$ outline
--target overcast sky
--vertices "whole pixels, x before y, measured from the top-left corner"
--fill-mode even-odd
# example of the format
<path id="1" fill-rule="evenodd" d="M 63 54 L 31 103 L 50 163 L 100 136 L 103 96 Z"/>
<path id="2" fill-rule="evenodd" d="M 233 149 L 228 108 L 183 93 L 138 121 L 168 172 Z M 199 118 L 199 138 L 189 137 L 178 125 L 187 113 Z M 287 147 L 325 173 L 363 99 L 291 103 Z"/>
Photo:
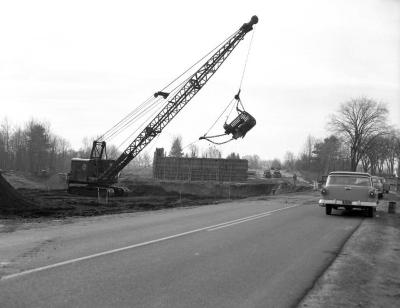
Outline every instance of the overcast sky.
<path id="1" fill-rule="evenodd" d="M 257 154 L 265 159 L 283 158 L 287 151 L 300 152 L 308 135 L 322 138 L 329 135 L 326 126 L 329 115 L 337 110 L 340 104 L 352 98 L 365 96 L 387 104 L 390 112 L 390 123 L 400 127 L 400 0 L 275 1 L 218 1 L 214 0 L 190 1 L 84 1 L 37 1 L 1 1 L 0 9 L 0 119 L 7 117 L 14 125 L 24 125 L 31 117 L 49 122 L 53 132 L 69 140 L 74 148 L 79 148 L 83 138 L 102 134 L 153 93 L 159 90 L 237 29 L 253 15 L 260 17 L 255 31 L 243 84 L 241 96 L 247 111 L 256 117 L 258 123 L 243 140 L 235 141 L 219 147 L 225 157 L 232 151 L 244 154 Z M 146 149 L 153 152 L 156 147 L 170 148 L 172 136 L 181 135 L 185 146 L 205 133 L 237 91 L 252 32 L 250 32 L 211 80 L 167 127 L 159 138 Z M 205 148 L 209 144 L 204 141 L 197 144 Z M 215 133 L 222 133 L 222 128 L 215 128 Z"/>

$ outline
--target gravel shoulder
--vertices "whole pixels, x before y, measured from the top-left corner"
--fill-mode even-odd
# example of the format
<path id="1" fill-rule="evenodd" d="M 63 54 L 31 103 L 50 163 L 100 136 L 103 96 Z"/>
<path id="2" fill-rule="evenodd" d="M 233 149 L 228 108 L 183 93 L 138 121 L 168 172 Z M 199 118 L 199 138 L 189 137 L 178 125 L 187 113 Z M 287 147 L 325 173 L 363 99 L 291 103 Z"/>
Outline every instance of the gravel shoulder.
<path id="1" fill-rule="evenodd" d="M 400 307 L 400 301 L 400 196 L 391 193 L 382 200 L 374 219 L 365 219 L 360 226 L 349 239 L 338 256 L 329 267 L 316 282 L 314 286 L 297 307 Z M 397 202 L 397 214 L 388 214 L 388 200 Z"/>

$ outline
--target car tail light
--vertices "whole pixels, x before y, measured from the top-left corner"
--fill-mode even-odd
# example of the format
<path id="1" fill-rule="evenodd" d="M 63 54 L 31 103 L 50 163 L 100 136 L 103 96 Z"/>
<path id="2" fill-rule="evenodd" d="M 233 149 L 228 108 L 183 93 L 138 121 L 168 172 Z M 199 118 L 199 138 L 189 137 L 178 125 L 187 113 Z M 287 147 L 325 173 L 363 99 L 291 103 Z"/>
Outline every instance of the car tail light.
<path id="1" fill-rule="evenodd" d="M 322 188 L 321 190 L 321 194 L 323 195 L 327 195 L 328 194 L 328 190 L 326 188 Z"/>
<path id="2" fill-rule="evenodd" d="M 374 198 L 375 196 L 375 192 L 374 191 L 370 191 L 369 193 L 369 197 Z"/>

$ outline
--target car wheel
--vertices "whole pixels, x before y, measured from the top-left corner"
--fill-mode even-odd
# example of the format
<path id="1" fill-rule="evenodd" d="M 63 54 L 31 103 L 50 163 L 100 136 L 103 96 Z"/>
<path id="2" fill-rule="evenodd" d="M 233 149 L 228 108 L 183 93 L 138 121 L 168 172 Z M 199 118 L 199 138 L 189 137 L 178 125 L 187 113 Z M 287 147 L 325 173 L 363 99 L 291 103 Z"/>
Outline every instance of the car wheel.
<path id="1" fill-rule="evenodd" d="M 370 218 L 374 217 L 374 208 L 373 207 L 369 207 L 367 210 L 368 217 L 372 217 Z"/>
<path id="2" fill-rule="evenodd" d="M 330 205 L 326 205 L 325 208 L 326 215 L 331 215 L 332 211 L 332 206 Z"/>

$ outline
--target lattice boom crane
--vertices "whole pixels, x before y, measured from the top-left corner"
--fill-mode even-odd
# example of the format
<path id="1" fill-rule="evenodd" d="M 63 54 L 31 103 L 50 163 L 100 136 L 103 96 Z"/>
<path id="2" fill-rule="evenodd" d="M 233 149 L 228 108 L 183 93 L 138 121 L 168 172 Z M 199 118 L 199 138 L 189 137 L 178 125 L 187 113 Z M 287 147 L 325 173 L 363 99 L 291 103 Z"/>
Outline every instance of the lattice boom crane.
<path id="1" fill-rule="evenodd" d="M 169 93 L 160 91 L 154 94 L 155 97 L 160 96 L 168 100 L 166 105 L 162 109 L 136 137 L 116 160 L 103 159 L 105 151 L 106 141 L 94 141 L 90 159 L 73 159 L 71 163 L 71 172 L 68 179 L 68 184 L 86 184 L 100 186 L 110 186 L 117 182 L 118 175 L 123 169 L 128 164 L 155 138 L 203 87 L 215 73 L 247 33 L 251 31 L 254 25 L 258 23 L 258 16 L 253 16 L 249 22 L 243 24 L 237 32 L 233 35 L 188 79 L 176 94 L 169 98 Z"/>

